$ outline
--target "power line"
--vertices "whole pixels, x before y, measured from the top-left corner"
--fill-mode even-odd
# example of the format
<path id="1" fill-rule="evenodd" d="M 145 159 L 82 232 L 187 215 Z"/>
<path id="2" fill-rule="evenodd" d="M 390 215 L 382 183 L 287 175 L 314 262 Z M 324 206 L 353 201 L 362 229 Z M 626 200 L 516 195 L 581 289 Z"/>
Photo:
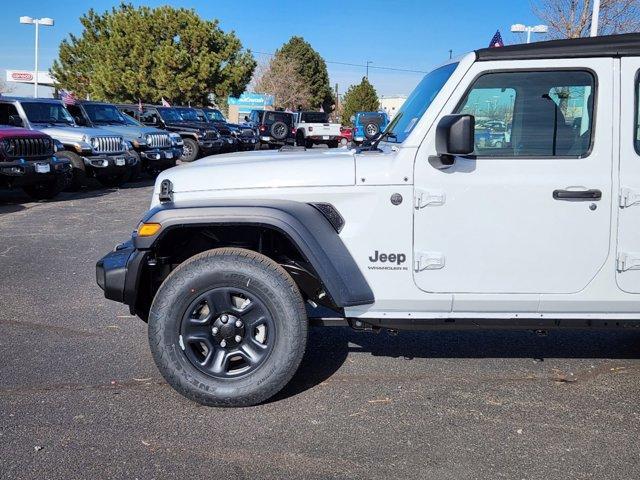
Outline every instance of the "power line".
<path id="1" fill-rule="evenodd" d="M 424 74 L 428 73 L 427 71 L 407 69 L 401 68 L 381 66 L 377 66 L 372 64 L 368 62 L 368 65 L 364 64 L 360 64 L 344 62 L 333 61 L 325 60 L 325 63 L 338 65 L 349 66 L 364 68 L 394 71 L 413 73 L 420 74 Z M 274 56 L 274 53 L 262 52 L 257 51 L 253 51 L 253 53 L 270 56 Z"/>

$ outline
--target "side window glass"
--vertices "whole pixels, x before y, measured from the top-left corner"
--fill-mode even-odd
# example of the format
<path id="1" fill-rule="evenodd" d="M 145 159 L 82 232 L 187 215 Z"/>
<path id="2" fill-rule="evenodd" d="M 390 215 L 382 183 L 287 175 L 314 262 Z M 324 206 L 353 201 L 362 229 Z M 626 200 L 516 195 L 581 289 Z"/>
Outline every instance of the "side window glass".
<path id="1" fill-rule="evenodd" d="M 539 71 L 535 72 L 511 72 L 486 74 L 477 79 L 456 112 L 471 114 L 476 117 L 475 142 L 475 154 L 479 157 L 567 157 L 579 158 L 587 156 L 591 148 L 593 117 L 594 77 L 587 71 Z"/>
<path id="2" fill-rule="evenodd" d="M 636 79 L 635 106 L 636 104 L 635 113 L 635 119 L 634 138 L 635 148 L 636 152 L 640 155 L 640 96 L 640 71 L 636 74 Z"/>

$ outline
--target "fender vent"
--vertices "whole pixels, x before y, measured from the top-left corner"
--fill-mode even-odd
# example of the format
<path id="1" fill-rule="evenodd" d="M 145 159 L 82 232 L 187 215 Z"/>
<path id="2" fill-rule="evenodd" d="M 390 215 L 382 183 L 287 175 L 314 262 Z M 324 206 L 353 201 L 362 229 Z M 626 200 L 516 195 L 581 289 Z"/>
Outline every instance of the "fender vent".
<path id="1" fill-rule="evenodd" d="M 340 233 L 346 223 L 344 219 L 336 208 L 332 204 L 326 203 L 312 203 L 310 205 L 317 209 L 330 223 L 336 231 L 336 232 Z"/>

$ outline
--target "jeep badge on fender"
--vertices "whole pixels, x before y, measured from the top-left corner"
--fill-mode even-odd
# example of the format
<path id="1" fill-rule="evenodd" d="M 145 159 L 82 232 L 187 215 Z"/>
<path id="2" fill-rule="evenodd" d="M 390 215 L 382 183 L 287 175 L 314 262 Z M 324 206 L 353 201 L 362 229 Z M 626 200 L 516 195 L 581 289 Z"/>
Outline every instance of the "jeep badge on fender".
<path id="1" fill-rule="evenodd" d="M 398 265 L 400 265 L 406 261 L 406 255 L 401 253 L 396 254 L 391 252 L 390 254 L 380 253 L 377 249 L 372 257 L 371 255 L 368 259 L 372 262 L 378 262 L 384 263 L 386 262 L 395 263 Z"/>

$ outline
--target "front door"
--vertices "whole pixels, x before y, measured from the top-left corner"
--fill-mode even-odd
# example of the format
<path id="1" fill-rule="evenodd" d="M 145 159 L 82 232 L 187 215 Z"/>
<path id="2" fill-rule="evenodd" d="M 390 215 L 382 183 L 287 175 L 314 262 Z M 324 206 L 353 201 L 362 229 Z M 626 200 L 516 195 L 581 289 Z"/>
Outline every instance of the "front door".
<path id="1" fill-rule="evenodd" d="M 617 258 L 617 284 L 622 290 L 631 293 L 640 293 L 640 127 L 638 119 L 638 107 L 640 103 L 640 86 L 639 82 L 640 68 L 640 58 L 623 58 L 621 71 L 622 77 L 621 81 L 620 166 L 619 174 L 620 180 L 618 245 Z"/>
<path id="2" fill-rule="evenodd" d="M 414 211 L 415 283 L 426 292 L 495 294 L 574 293 L 584 289 L 606 262 L 609 249 L 612 191 L 612 129 L 613 59 L 586 59 L 577 64 L 575 60 L 511 62 L 513 69 L 505 70 L 505 63 L 478 62 L 468 71 L 465 91 L 449 101 L 442 114 L 469 113 L 476 117 L 474 157 L 460 158 L 449 169 L 441 169 L 427 158 L 436 153 L 432 134 L 418 153 L 415 169 L 416 207 Z"/>

